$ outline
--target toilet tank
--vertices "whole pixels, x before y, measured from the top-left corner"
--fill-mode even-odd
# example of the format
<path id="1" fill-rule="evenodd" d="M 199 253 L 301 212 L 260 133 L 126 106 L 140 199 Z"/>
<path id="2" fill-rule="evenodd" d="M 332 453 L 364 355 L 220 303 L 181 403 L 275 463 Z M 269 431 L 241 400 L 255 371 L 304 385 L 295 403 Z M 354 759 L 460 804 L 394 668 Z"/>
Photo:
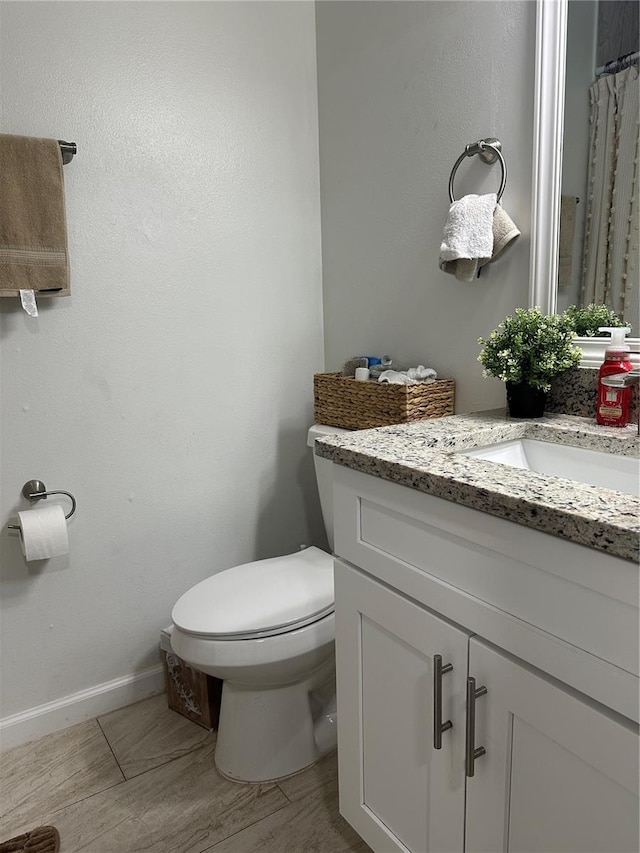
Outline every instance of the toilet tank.
<path id="1" fill-rule="evenodd" d="M 331 552 L 334 548 L 333 523 L 332 481 L 331 468 L 333 463 L 314 454 L 314 464 L 323 518 Z M 313 450 L 316 438 L 328 435 L 345 433 L 349 431 L 342 428 L 319 424 L 315 424 L 309 429 L 307 444 Z"/>

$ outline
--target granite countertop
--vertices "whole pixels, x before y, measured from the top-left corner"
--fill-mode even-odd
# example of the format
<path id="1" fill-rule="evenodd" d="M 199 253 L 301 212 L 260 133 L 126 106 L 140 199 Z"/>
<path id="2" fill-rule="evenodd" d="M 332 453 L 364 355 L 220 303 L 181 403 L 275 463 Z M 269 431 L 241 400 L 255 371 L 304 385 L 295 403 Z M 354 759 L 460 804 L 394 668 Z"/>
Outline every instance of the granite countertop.
<path id="1" fill-rule="evenodd" d="M 462 455 L 458 451 L 524 437 L 638 458 L 640 449 L 637 427 L 613 428 L 597 426 L 590 418 L 549 414 L 539 419 L 513 420 L 502 409 L 326 436 L 316 441 L 315 453 L 338 464 L 539 530 L 637 563 L 640 538 L 640 498 L 623 493 Z"/>

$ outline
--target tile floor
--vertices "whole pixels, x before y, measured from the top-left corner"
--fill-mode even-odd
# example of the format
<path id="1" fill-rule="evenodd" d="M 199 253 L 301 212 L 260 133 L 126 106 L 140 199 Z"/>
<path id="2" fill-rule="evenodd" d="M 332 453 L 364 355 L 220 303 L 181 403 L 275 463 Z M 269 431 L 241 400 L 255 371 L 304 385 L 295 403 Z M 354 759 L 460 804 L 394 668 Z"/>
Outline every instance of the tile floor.
<path id="1" fill-rule="evenodd" d="M 369 849 L 338 813 L 336 757 L 334 753 L 313 767 L 279 783 L 248 785 L 229 782 L 216 772 L 213 761 L 215 736 L 167 708 L 165 695 L 159 695 L 0 754 L 0 842 L 42 824 L 54 824 L 60 832 L 62 853 L 231 853 L 369 853 Z"/>

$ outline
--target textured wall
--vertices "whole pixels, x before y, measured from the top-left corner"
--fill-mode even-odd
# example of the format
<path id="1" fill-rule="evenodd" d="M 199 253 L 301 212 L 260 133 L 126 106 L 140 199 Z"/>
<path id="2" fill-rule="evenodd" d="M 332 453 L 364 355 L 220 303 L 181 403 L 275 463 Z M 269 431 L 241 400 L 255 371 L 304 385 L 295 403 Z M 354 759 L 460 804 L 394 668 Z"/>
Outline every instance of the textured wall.
<path id="1" fill-rule="evenodd" d="M 70 526 L 71 555 L 41 565 L 24 563 L 15 534 L 0 532 L 2 622 L 2 717 L 157 664 L 159 634 L 178 595 L 213 571 L 246 560 L 283 553 L 322 536 L 305 430 L 312 419 L 312 372 L 322 368 L 321 278 L 314 11 L 307 3 L 1 3 L 1 130 L 77 141 L 79 155 L 65 168 L 73 296 L 41 303 L 40 318 L 30 321 L 13 300 L 0 300 L 2 348 L 2 454 L 0 518 L 3 526 L 19 507 L 22 483 L 34 476 L 77 495 L 78 511 Z"/>
<path id="2" fill-rule="evenodd" d="M 337 369 L 351 354 L 386 353 L 415 364 L 420 361 L 457 380 L 457 411 L 480 410 L 505 403 L 503 382 L 482 379 L 477 338 L 490 332 L 514 307 L 527 305 L 532 161 L 535 4 L 531 2 L 320 2 L 316 4 L 318 63 L 326 368 Z M 522 231 L 522 236 L 501 260 L 472 283 L 462 283 L 438 270 L 438 252 L 449 204 L 448 185 L 450 171 L 466 144 L 489 135 L 502 140 L 509 176 L 503 204 Z M 455 181 L 456 198 L 466 193 L 497 191 L 500 179 L 499 165 L 490 168 L 476 158 L 460 166 Z"/>

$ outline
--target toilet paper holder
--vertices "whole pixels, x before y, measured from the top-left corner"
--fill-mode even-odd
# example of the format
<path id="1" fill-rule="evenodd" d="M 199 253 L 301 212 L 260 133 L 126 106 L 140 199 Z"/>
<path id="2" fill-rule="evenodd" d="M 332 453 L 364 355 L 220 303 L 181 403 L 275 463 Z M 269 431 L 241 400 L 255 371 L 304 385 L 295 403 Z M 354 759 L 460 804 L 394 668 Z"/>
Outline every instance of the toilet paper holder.
<path id="1" fill-rule="evenodd" d="M 48 496 L 59 494 L 67 496 L 71 501 L 72 505 L 69 513 L 65 515 L 65 519 L 69 519 L 75 513 L 77 504 L 75 497 L 69 492 L 62 490 L 47 490 L 45 484 L 37 479 L 33 479 L 25 483 L 22 490 L 22 495 L 27 499 L 32 502 L 47 498 Z M 13 524 L 8 524 L 7 528 L 19 530 L 21 526 Z"/>

